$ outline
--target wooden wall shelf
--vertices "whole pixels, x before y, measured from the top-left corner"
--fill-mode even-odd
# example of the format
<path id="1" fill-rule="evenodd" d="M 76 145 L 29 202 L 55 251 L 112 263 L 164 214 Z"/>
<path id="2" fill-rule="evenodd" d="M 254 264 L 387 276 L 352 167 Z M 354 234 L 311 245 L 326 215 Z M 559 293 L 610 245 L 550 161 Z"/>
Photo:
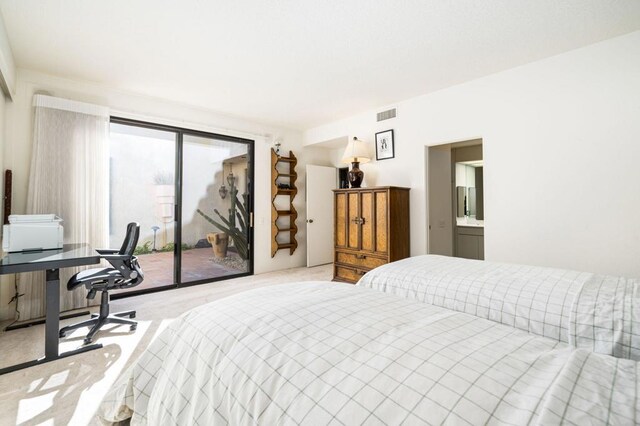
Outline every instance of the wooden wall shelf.
<path id="1" fill-rule="evenodd" d="M 296 222 L 298 214 L 293 204 L 293 200 L 297 194 L 297 189 L 295 185 L 297 177 L 295 167 L 297 164 L 297 159 L 291 150 L 288 157 L 279 156 L 272 148 L 271 153 L 271 169 L 272 179 L 271 186 L 272 208 L 271 216 L 272 218 L 271 229 L 272 233 L 271 248 L 271 256 L 274 257 L 278 250 L 288 249 L 291 256 L 298 246 L 296 238 L 297 228 Z M 288 210 L 280 209 L 276 208 L 276 196 L 288 197 Z M 289 233 L 289 238 L 288 242 L 278 242 L 278 234 Z M 290 188 L 279 188 L 277 184 L 287 184 Z M 287 164 L 280 171 L 278 168 L 278 164 Z"/>

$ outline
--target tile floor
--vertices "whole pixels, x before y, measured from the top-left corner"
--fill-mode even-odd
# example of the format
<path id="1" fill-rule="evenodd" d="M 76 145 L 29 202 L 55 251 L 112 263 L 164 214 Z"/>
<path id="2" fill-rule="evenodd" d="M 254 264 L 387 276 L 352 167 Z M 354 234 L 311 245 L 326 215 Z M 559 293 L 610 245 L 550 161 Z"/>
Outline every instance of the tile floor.
<path id="1" fill-rule="evenodd" d="M 208 248 L 189 249 L 183 252 L 182 261 L 182 282 L 195 281 L 232 275 L 246 272 L 243 270 L 238 270 L 216 263 L 211 260 L 213 256 L 212 249 Z M 140 255 L 138 257 L 141 266 L 145 274 L 145 280 L 139 285 L 129 290 L 123 290 L 120 292 L 133 291 L 170 285 L 174 283 L 173 271 L 174 259 L 174 252 L 158 252 L 156 253 Z M 229 252 L 229 256 L 237 256 L 235 253 Z"/>

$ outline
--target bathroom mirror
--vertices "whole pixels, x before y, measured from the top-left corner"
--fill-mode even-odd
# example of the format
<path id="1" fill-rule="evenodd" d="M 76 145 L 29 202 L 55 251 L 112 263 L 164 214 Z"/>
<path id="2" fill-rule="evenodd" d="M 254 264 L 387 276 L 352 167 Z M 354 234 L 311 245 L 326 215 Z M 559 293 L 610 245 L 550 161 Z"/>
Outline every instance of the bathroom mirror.
<path id="1" fill-rule="evenodd" d="M 467 188 L 467 215 L 470 216 L 476 216 L 477 212 L 476 199 L 476 188 L 474 187 L 469 187 L 471 188 Z"/>
<path id="2" fill-rule="evenodd" d="M 460 218 L 466 216 L 476 216 L 477 212 L 476 197 L 476 187 L 469 187 L 459 186 L 456 187 L 457 199 L 457 212 L 456 216 Z"/>
<path id="3" fill-rule="evenodd" d="M 457 217 L 464 217 L 466 212 L 466 190 L 467 188 L 463 186 L 458 186 L 457 188 L 456 186 L 457 200 Z"/>
<path id="4" fill-rule="evenodd" d="M 455 177 L 456 181 L 456 218 L 470 217 L 479 220 L 484 220 L 483 189 L 483 166 L 477 162 L 473 162 L 473 165 L 462 163 L 455 163 L 456 173 Z"/>

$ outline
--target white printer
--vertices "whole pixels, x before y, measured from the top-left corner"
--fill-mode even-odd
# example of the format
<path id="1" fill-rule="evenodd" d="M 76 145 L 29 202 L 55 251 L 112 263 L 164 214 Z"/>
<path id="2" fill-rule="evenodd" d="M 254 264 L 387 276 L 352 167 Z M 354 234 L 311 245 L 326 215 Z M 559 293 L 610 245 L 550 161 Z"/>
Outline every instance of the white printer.
<path id="1" fill-rule="evenodd" d="M 61 225 L 62 219 L 53 214 L 38 214 L 36 215 L 9 215 L 9 225 L 3 225 L 3 232 L 2 247 L 5 252 L 15 252 L 39 250 L 58 249 L 63 248 L 63 226 Z"/>

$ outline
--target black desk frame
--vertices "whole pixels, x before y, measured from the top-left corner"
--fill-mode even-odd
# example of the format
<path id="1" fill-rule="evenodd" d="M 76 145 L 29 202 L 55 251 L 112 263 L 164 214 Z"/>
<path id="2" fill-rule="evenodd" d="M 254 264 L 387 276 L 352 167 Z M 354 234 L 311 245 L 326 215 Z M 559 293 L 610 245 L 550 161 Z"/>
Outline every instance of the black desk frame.
<path id="1" fill-rule="evenodd" d="M 0 265 L 0 275 L 45 270 L 46 277 L 45 282 L 46 306 L 45 335 L 45 352 L 44 357 L 34 360 L 14 365 L 0 369 L 0 375 L 56 360 L 80 353 L 102 348 L 102 344 L 95 344 L 87 345 L 77 349 L 61 353 L 59 351 L 60 307 L 60 288 L 59 269 L 63 268 L 99 264 L 100 257 L 94 250 L 95 256 L 48 261 L 43 261 L 13 265 Z M 49 251 L 54 254 L 66 249 Z"/>

